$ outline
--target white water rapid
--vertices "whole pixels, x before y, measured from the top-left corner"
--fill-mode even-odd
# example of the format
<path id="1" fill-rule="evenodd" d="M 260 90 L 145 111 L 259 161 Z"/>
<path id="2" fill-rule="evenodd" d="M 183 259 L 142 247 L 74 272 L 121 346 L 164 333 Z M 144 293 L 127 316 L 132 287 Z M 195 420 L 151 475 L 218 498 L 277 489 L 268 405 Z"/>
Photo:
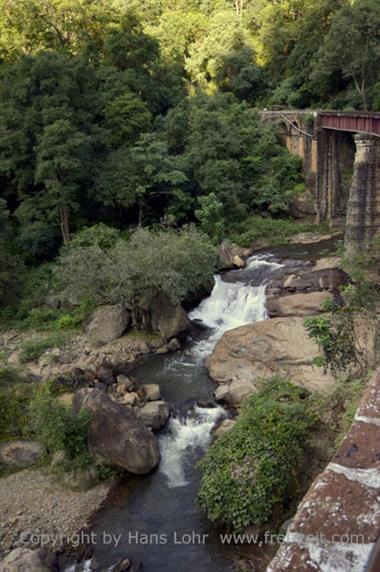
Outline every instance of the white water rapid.
<path id="1" fill-rule="evenodd" d="M 200 449 L 204 451 L 209 445 L 211 438 L 211 431 L 216 422 L 227 414 L 221 406 L 206 408 L 196 406 L 183 418 L 171 418 L 169 422 L 169 432 L 160 438 L 161 461 L 160 466 L 160 471 L 167 477 L 167 483 L 170 488 L 183 487 L 190 483 L 186 480 L 184 464 L 185 456 L 192 450 Z"/>
<path id="2" fill-rule="evenodd" d="M 212 330 L 208 338 L 197 343 L 192 352 L 202 361 L 210 354 L 219 338 L 227 331 L 243 325 L 263 320 L 267 318 L 265 303 L 266 282 L 265 277 L 259 286 L 253 286 L 239 282 L 225 282 L 220 275 L 216 275 L 214 287 L 209 297 L 202 301 L 199 306 L 188 315 L 191 320 L 199 320 Z M 268 261 L 258 256 L 252 256 L 247 263 L 247 270 L 263 273 L 266 277 L 283 265 Z"/>

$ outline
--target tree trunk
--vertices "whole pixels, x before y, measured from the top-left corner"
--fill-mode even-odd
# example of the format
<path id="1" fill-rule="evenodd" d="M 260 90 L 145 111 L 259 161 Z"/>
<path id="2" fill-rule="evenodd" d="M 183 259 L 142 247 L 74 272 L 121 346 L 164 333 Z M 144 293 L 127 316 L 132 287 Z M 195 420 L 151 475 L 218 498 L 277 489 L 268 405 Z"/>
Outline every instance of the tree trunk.
<path id="1" fill-rule="evenodd" d="M 65 205 L 60 207 L 60 224 L 61 232 L 63 240 L 63 243 L 66 244 L 70 241 L 70 237 L 69 216 L 69 212 L 67 206 L 66 207 Z"/>

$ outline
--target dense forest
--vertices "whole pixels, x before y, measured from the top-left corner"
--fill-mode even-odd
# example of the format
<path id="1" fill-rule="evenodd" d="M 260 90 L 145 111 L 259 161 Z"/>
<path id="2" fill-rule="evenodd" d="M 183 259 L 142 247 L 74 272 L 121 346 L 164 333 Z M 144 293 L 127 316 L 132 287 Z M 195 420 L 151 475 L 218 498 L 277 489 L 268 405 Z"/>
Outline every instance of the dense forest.
<path id="1" fill-rule="evenodd" d="M 275 105 L 301 108 L 380 109 L 380 4 L 375 0 L 124 0 L 1 0 L 0 33 L 1 68 L 0 215 L 1 266 L 0 287 L 3 302 L 16 290 L 24 269 L 52 260 L 77 232 L 100 224 L 120 230 L 124 239 L 138 226 L 174 229 L 192 222 L 215 241 L 246 228 L 252 215 L 286 217 L 290 198 L 303 190 L 299 161 L 283 148 L 273 128 L 260 125 L 258 109 Z"/>

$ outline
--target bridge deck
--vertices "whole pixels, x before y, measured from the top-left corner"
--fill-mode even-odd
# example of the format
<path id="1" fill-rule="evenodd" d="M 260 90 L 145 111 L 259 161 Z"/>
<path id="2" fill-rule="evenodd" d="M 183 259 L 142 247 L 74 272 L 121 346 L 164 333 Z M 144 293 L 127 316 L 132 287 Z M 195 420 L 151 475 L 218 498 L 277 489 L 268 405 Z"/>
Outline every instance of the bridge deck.
<path id="1" fill-rule="evenodd" d="M 352 132 L 374 134 L 372 135 L 380 136 L 380 113 L 352 112 L 341 113 L 337 112 L 318 112 L 318 125 L 320 128 Z"/>

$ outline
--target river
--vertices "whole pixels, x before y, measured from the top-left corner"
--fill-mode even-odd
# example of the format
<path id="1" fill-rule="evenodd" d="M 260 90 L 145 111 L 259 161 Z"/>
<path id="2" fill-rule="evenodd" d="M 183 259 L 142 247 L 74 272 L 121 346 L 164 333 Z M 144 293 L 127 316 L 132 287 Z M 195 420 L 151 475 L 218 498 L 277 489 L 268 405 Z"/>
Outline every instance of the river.
<path id="1" fill-rule="evenodd" d="M 197 463 L 211 442 L 211 431 L 217 421 L 228 415 L 227 411 L 213 402 L 214 383 L 208 377 L 204 362 L 224 332 L 238 326 L 266 319 L 265 298 L 266 281 L 281 265 L 279 259 L 268 253 L 261 253 L 250 258 L 246 269 L 228 274 L 228 282 L 216 274 L 214 287 L 209 297 L 190 313 L 189 317 L 201 326 L 199 335 L 189 341 L 181 351 L 173 354 L 149 356 L 131 372 L 131 376 L 144 383 L 156 383 L 160 385 L 162 398 L 171 403 L 172 414 L 167 427 L 158 434 L 162 459 L 158 470 L 144 477 L 127 476 L 120 485 L 105 509 L 99 514 L 92 530 L 97 541 L 93 544 L 93 558 L 79 568 L 70 567 L 66 570 L 111 570 L 116 561 L 129 557 L 135 563 L 141 564 L 144 572 L 174 572 L 180 571 L 214 572 L 234 570 L 232 558 L 234 548 L 221 542 L 220 531 L 205 518 L 197 503 L 200 475 Z M 304 258 L 305 247 L 292 250 L 292 256 L 298 252 L 300 258 Z M 246 276 L 249 270 L 249 283 L 240 280 L 244 272 Z M 104 542 L 104 534 L 108 535 L 109 544 Z M 285 252 L 275 252 L 278 257 L 284 256 Z"/>

